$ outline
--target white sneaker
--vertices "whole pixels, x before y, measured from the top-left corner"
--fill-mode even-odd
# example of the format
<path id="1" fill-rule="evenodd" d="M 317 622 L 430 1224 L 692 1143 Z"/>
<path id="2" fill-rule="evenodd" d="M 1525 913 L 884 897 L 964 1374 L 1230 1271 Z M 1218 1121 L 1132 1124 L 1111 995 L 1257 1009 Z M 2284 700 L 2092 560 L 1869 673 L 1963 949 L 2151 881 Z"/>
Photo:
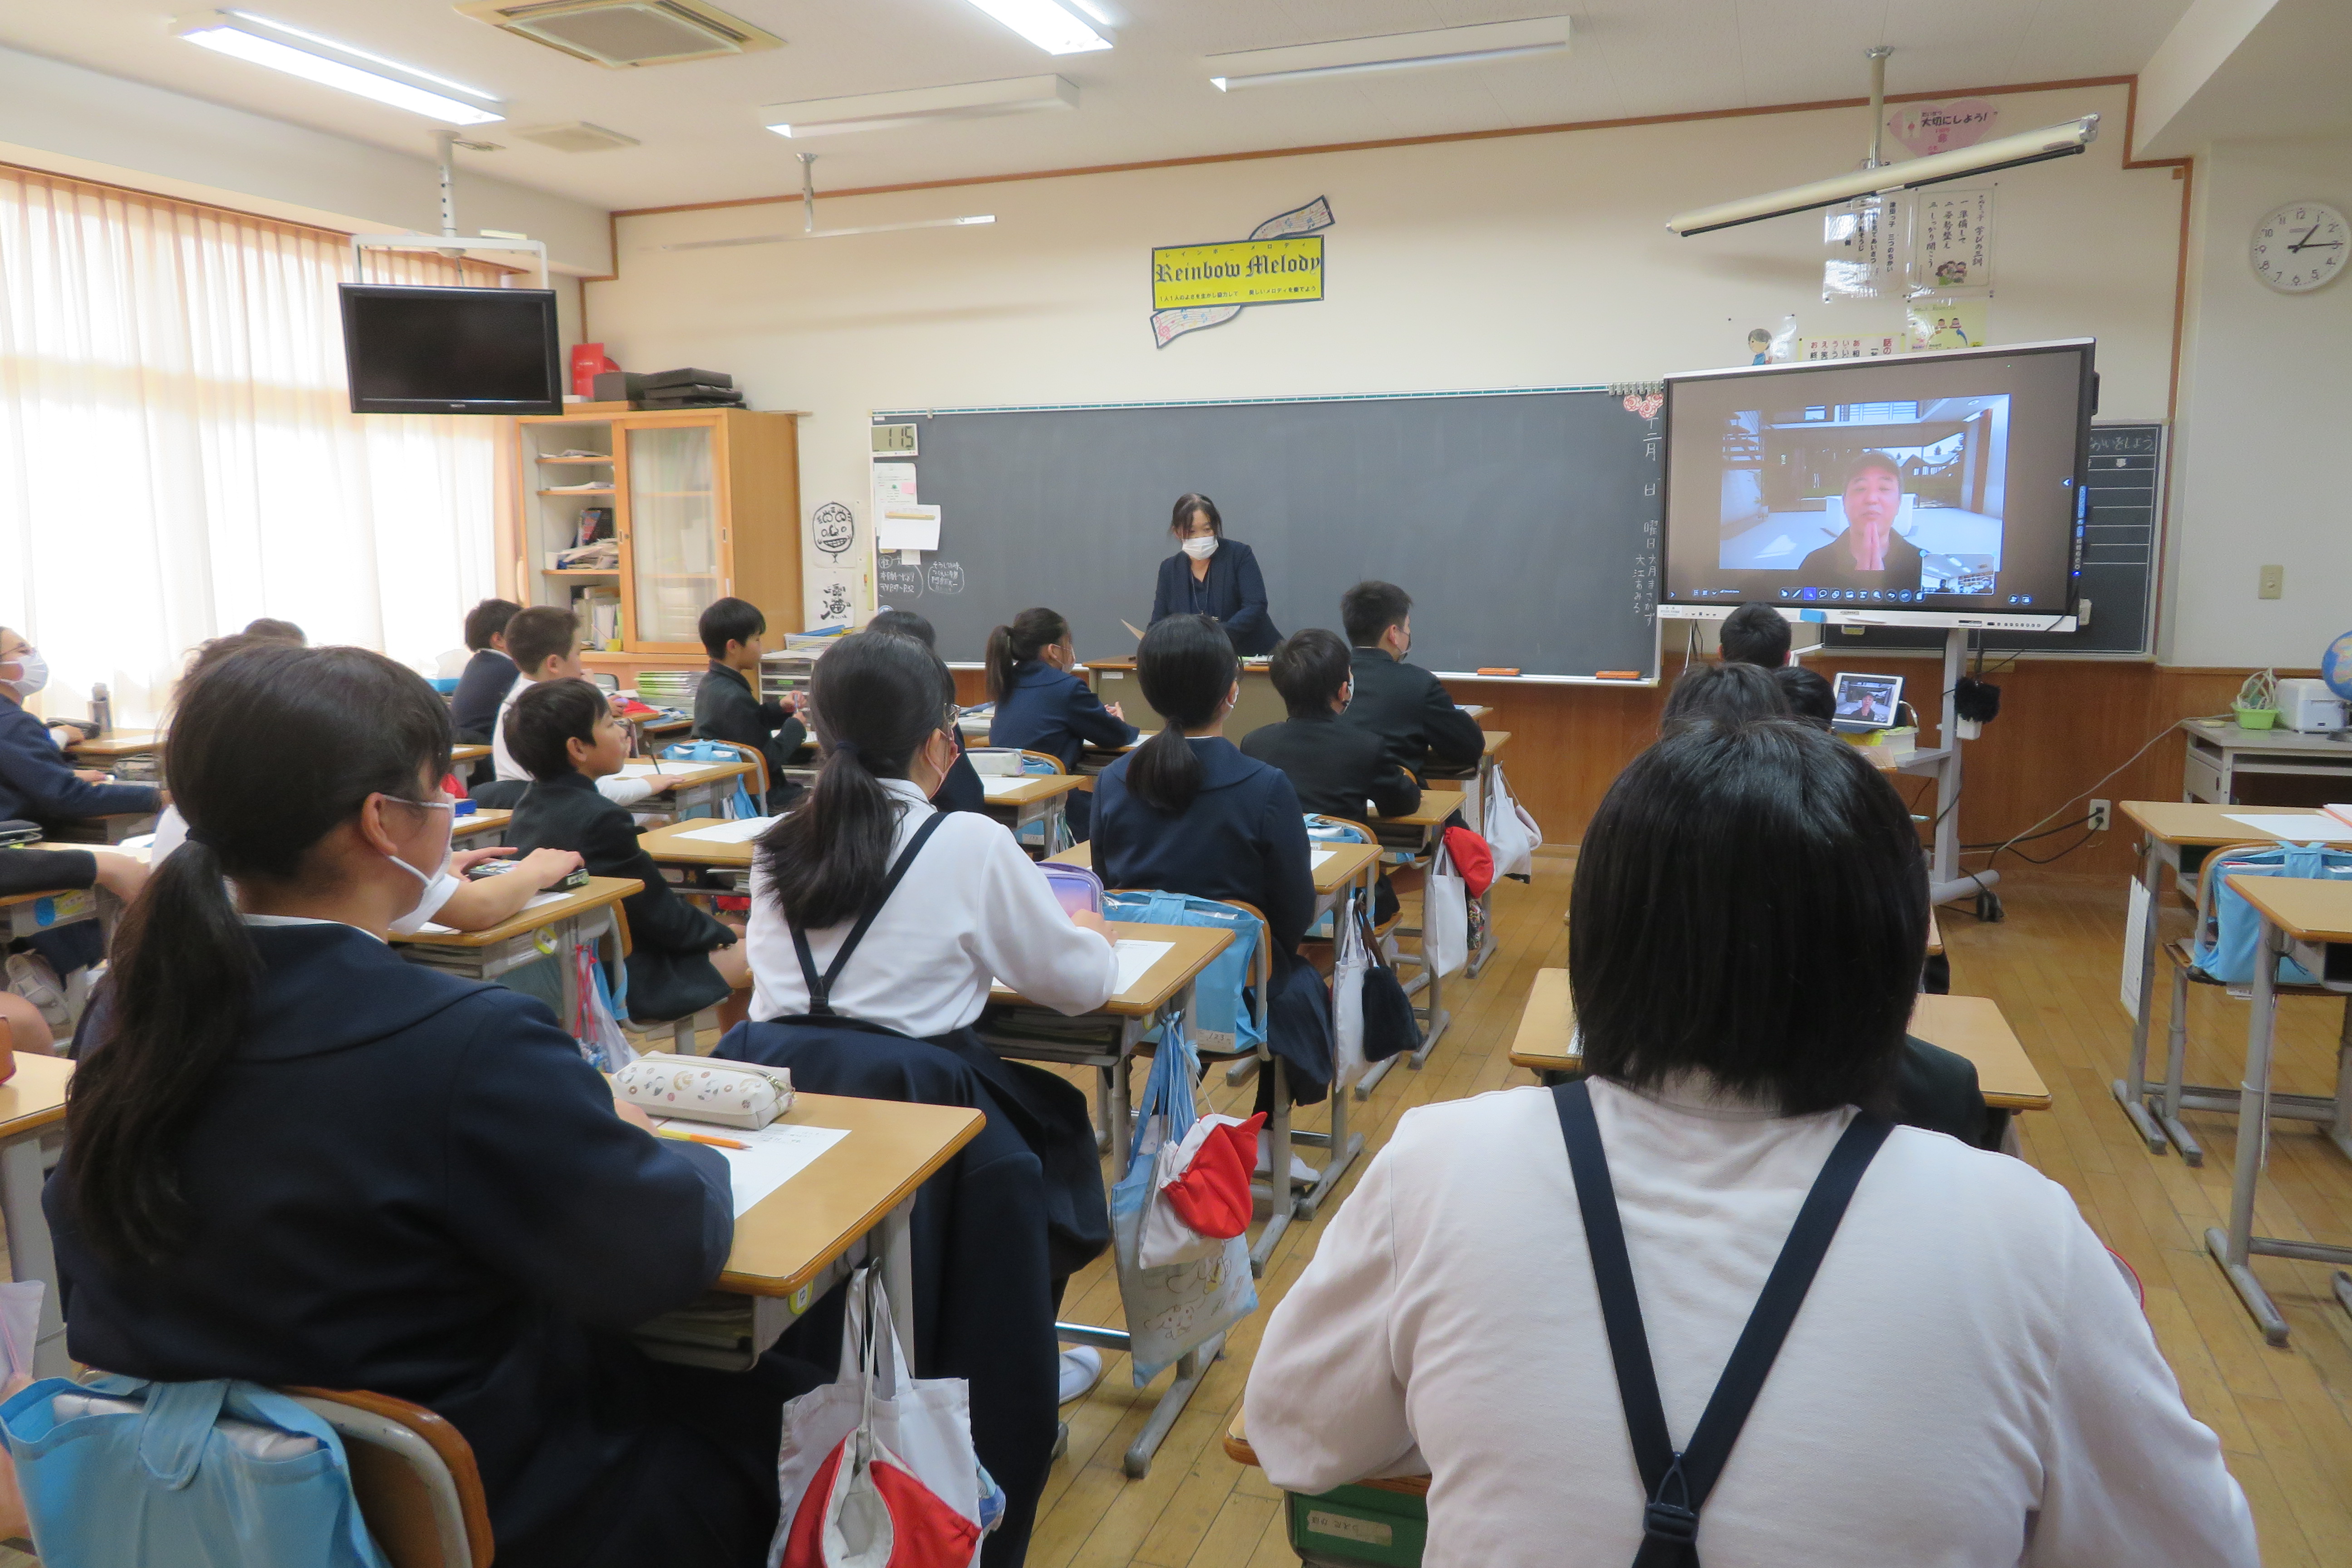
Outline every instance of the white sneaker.
<path id="1" fill-rule="evenodd" d="M 33 1004 L 41 1013 L 54 1033 L 70 1032 L 73 1025 L 72 1011 L 63 988 L 48 961 L 30 952 L 9 955 L 5 965 L 9 978 L 8 989 Z"/>
<path id="2" fill-rule="evenodd" d="M 1257 1136 L 1256 1154 L 1254 1175 L 1267 1176 L 1271 1169 L 1271 1141 L 1269 1133 L 1262 1129 Z M 1320 1179 L 1320 1171 L 1307 1163 L 1294 1152 L 1290 1163 L 1291 1180 L 1294 1184 L 1311 1184 Z"/>
<path id="3" fill-rule="evenodd" d="M 1103 1359 L 1099 1350 L 1087 1346 L 1061 1350 L 1059 1357 L 1059 1403 L 1066 1404 L 1083 1397 L 1099 1382 L 1103 1374 Z"/>

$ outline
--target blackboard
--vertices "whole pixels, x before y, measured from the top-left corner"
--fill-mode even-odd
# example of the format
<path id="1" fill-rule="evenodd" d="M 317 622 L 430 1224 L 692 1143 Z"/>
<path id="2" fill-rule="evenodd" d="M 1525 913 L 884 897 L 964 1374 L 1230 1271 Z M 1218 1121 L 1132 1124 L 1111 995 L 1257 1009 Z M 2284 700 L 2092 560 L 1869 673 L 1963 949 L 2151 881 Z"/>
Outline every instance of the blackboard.
<path id="1" fill-rule="evenodd" d="M 2162 423 L 2095 424 L 2091 430 L 2088 486 L 2089 512 L 2084 528 L 2079 595 L 2091 604 L 2091 624 L 2073 633 L 1979 633 L 1986 650 L 2052 652 L 2105 658 L 2129 658 L 2150 653 L 2165 460 L 2166 427 Z M 1833 648 L 1873 647 L 1943 648 L 1944 630 L 1868 628 L 1859 637 L 1834 635 L 1825 639 Z"/>
<path id="2" fill-rule="evenodd" d="M 1136 641 L 1120 622 L 1147 623 L 1160 561 L 1174 552 L 1168 521 L 1177 496 L 1200 490 L 1219 505 L 1228 536 L 1252 545 L 1266 579 L 1272 619 L 1285 634 L 1316 625 L 1338 630 L 1339 594 L 1366 577 L 1395 582 L 1413 595 L 1414 661 L 1442 673 L 1514 666 L 1531 677 L 1591 679 L 1606 669 L 1654 677 L 1660 428 L 1655 404 L 1594 388 L 1228 403 L 877 413 L 876 422 L 917 424 L 919 501 L 941 508 L 940 547 L 909 568 L 886 553 L 877 566 L 877 602 L 926 615 L 950 662 L 980 660 L 989 629 L 1029 605 L 1051 606 L 1071 619 L 1080 658 L 1128 656 Z"/>

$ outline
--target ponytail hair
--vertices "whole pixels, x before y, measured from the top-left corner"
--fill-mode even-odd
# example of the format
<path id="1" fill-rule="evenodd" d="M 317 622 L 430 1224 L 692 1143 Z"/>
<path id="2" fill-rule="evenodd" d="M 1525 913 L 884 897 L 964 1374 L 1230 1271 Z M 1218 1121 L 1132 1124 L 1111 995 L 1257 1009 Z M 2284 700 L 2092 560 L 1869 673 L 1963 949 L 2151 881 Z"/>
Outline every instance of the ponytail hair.
<path id="1" fill-rule="evenodd" d="M 985 655 L 986 689 L 991 701 L 1001 701 L 1013 688 L 1016 664 L 1035 658 L 1043 648 L 1064 641 L 1071 635 L 1067 619 L 1049 608 L 1034 607 L 1021 611 L 1010 626 L 999 625 L 988 636 Z"/>
<path id="2" fill-rule="evenodd" d="M 246 1035 L 263 964 L 250 931 L 231 901 L 223 879 L 298 882 L 312 848 L 378 793 L 409 799 L 449 769 L 450 729 L 446 706 L 417 673 L 370 650 L 262 641 L 211 662 L 182 689 L 164 751 L 166 776 L 190 830 L 186 844 L 160 866 L 128 910 L 113 941 L 107 1011 L 98 1037 L 71 1079 L 68 1100 L 68 1160 L 63 1178 L 79 1225 L 102 1256 L 160 1263 L 187 1234 L 192 1220 L 177 1178 L 180 1147 L 190 1121 Z"/>
<path id="3" fill-rule="evenodd" d="M 1201 788 L 1202 767 L 1182 731 L 1207 727 L 1231 692 L 1239 667 L 1228 635 L 1215 620 L 1202 615 L 1177 615 L 1157 621 L 1144 637 L 1138 655 L 1138 675 L 1146 701 L 1165 721 L 1160 731 L 1137 751 L 1126 765 L 1126 787 L 1139 801 L 1156 810 L 1174 816 L 1186 810 Z"/>
<path id="4" fill-rule="evenodd" d="M 952 677 L 935 653 L 912 638 L 868 630 L 844 637 L 819 658 L 812 680 L 812 713 L 826 758 L 805 801 L 769 829 L 759 842 L 756 858 L 772 903 L 794 925 L 806 931 L 837 925 L 859 914 L 887 878 L 901 804 L 880 781 L 906 778 L 917 750 L 950 722 L 943 693 L 952 692 Z"/>

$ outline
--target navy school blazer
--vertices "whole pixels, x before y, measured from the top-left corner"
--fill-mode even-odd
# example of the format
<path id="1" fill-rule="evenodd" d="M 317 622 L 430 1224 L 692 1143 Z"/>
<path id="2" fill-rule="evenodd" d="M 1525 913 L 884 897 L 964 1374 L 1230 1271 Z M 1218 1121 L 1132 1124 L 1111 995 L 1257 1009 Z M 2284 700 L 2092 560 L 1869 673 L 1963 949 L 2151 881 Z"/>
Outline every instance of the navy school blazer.
<path id="1" fill-rule="evenodd" d="M 42 721 L 11 698 L 0 697 L 0 819 L 26 819 L 48 827 L 60 822 L 110 815 L 154 813 L 161 809 L 160 790 L 149 784 L 94 784 L 79 779 Z"/>
<path id="2" fill-rule="evenodd" d="M 449 704 L 453 729 L 461 743 L 489 744 L 499 711 L 506 695 L 520 677 L 520 669 L 512 658 L 493 647 L 475 651 L 464 668 Z"/>
<path id="3" fill-rule="evenodd" d="M 1038 751 L 1059 758 L 1067 772 L 1076 773 L 1085 745 L 1117 747 L 1131 744 L 1139 733 L 1135 726 L 1111 715 L 1082 679 L 1039 660 L 1023 660 L 1014 665 L 1013 688 L 997 700 L 991 729 L 991 745 Z M 1091 795 L 1080 790 L 1063 797 L 1068 823 L 1075 838 L 1083 841 L 1090 836 Z"/>
<path id="4" fill-rule="evenodd" d="M 1263 576 L 1251 545 L 1223 537 L 1199 584 L 1206 612 L 1222 623 L 1236 652 L 1248 657 L 1270 654 L 1283 637 L 1271 619 Z M 1180 550 L 1160 564 L 1151 618 L 1154 623 L 1172 614 L 1192 613 L 1193 604 L 1190 557 Z"/>
<path id="5" fill-rule="evenodd" d="M 646 1318 L 692 1301 L 723 1268 L 733 1232 L 729 1168 L 717 1151 L 654 1138 L 614 1115 L 610 1092 L 542 1002 L 406 962 L 388 944 L 348 925 L 308 923 L 253 930 L 264 966 L 247 1037 L 204 1097 L 186 1131 L 177 1166 L 191 1216 L 180 1250 L 160 1266 L 101 1257 L 81 1231 L 66 1183 L 72 1146 L 43 1196 L 56 1247 L 71 1355 L 109 1371 L 165 1382 L 227 1378 L 381 1392 L 431 1406 L 457 1426 L 476 1454 L 500 1553 L 629 1487 L 658 1426 L 659 1373 L 623 1335 Z"/>

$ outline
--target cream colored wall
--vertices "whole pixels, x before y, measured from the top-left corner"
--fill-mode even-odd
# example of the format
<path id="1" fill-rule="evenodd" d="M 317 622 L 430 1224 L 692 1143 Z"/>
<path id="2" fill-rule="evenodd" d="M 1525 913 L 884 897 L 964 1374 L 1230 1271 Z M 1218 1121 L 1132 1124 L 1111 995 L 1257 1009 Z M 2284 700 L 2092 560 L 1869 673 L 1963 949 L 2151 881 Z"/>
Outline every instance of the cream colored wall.
<path id="1" fill-rule="evenodd" d="M 659 251 L 665 243 L 797 229 L 797 203 L 631 217 L 619 221 L 616 281 L 587 284 L 589 322 L 623 364 L 645 371 L 688 364 L 731 371 L 757 407 L 812 410 L 803 432 L 804 509 L 839 500 L 866 520 L 869 411 L 911 407 L 1312 395 L 1603 383 L 1746 361 L 1745 333 L 1794 310 L 1808 334 L 1899 331 L 1900 303 L 1822 305 L 1819 218 L 1801 216 L 1685 240 L 1663 228 L 1674 211 L 1822 176 L 1856 163 L 1867 128 L 1864 110 L 1838 110 L 1348 152 L 819 201 L 827 226 L 993 212 L 993 226 L 688 252 Z M 2082 158 L 1998 174 L 2001 288 L 1990 309 L 1997 341 L 2097 336 L 2106 416 L 2147 418 L 2166 414 L 2180 193 L 2168 170 L 2121 169 L 2126 90 L 2107 88 L 2001 97 L 2002 129 L 2025 129 L 2097 110 L 2108 133 Z M 1326 301 L 1249 310 L 1233 322 L 1155 348 L 1149 328 L 1148 253 L 1153 246 L 1241 237 L 1263 219 L 1321 195 L 1332 202 Z M 843 147 L 836 183 L 856 182 L 855 149 Z"/>
<path id="2" fill-rule="evenodd" d="M 2198 198 L 2189 284 L 2190 328 L 2184 359 L 2167 594 L 2165 661 L 2188 666 L 2314 667 L 2330 639 L 2352 626 L 2352 506 L 2347 502 L 2346 457 L 2352 440 L 2352 281 L 2342 278 L 2307 295 L 2281 295 L 2258 281 L 2248 265 L 2249 239 L 2256 221 L 2284 202 L 2318 199 L 2352 213 L 2352 139 L 2220 142 L 2198 154 Z M 2270 602 L 2257 597 L 2259 572 L 2267 563 L 2284 567 L 2284 596 Z"/>

